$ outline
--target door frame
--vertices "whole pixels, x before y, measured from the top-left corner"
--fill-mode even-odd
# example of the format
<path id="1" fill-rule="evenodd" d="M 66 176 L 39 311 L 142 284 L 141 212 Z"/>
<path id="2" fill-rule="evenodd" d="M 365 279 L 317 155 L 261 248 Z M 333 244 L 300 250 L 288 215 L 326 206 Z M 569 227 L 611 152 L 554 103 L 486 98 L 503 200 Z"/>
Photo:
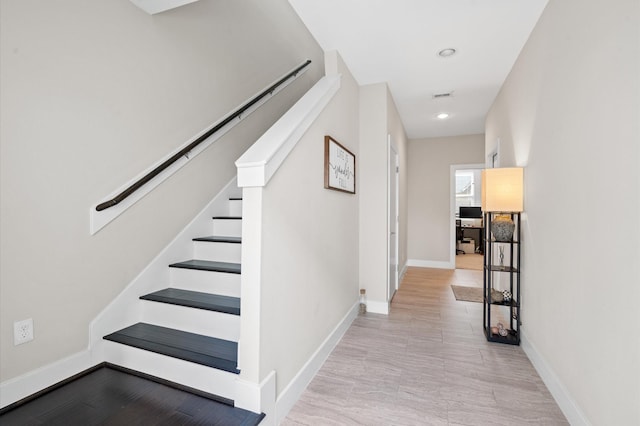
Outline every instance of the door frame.
<path id="1" fill-rule="evenodd" d="M 399 158 L 398 149 L 392 141 L 390 133 L 386 139 L 388 139 L 387 189 L 387 297 L 390 311 L 390 306 L 392 299 L 400 285 L 399 280 L 399 181 Z M 392 248 L 394 249 L 395 257 L 395 271 L 391 271 L 392 266 L 392 262 L 391 258 Z M 392 175 L 395 175 L 395 185 L 392 192 Z M 394 206 L 395 214 L 395 218 L 392 217 L 392 206 Z M 392 201 L 392 193 L 396 195 Z M 394 283 L 391 281 L 392 273 Z"/>

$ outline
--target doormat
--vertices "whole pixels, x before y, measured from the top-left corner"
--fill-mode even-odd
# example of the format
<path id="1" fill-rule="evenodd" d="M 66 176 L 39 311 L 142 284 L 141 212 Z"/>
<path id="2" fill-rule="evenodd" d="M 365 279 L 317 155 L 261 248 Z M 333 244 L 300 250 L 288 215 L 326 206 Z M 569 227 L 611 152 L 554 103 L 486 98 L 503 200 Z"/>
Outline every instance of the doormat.
<path id="1" fill-rule="evenodd" d="M 465 301 L 483 303 L 483 287 L 469 287 L 463 286 L 451 285 L 456 300 L 461 301 Z"/>

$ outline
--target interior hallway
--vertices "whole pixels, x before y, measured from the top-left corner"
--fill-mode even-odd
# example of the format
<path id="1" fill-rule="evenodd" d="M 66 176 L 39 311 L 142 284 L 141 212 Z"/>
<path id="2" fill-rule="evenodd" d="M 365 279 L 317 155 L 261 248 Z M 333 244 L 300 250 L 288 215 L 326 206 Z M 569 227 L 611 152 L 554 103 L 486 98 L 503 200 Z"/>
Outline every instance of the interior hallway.
<path id="1" fill-rule="evenodd" d="M 569 424 L 520 347 L 486 342 L 482 329 L 482 303 L 455 301 L 450 285 L 482 286 L 482 272 L 474 270 L 444 270 L 420 268 L 409 268 L 393 301 L 390 316 L 367 314 L 356 319 L 282 424 L 287 425 L 562 425 Z"/>

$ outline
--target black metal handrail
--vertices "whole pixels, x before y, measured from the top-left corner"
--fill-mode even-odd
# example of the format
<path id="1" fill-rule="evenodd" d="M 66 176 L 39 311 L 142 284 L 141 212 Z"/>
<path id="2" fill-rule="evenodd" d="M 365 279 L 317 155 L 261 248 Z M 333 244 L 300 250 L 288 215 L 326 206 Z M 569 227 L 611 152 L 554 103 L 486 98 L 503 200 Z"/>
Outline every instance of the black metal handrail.
<path id="1" fill-rule="evenodd" d="M 239 117 L 246 111 L 258 102 L 271 93 L 286 81 L 292 77 L 294 77 L 311 63 L 311 59 L 299 66 L 238 109 L 229 115 L 222 121 L 208 130 L 184 148 L 159 165 L 147 174 L 130 186 L 113 198 L 96 206 L 96 211 L 101 211 L 118 204 L 143 186 L 182 157 L 186 155 L 192 150 L 236 118 Z"/>

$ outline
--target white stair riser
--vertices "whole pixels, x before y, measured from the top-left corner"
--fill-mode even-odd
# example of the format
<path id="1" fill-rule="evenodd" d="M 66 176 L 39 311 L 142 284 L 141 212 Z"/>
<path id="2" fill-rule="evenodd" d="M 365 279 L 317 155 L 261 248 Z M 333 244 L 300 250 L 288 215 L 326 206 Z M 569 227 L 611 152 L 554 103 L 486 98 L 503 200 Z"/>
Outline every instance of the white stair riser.
<path id="1" fill-rule="evenodd" d="M 148 351 L 110 341 L 105 341 L 105 361 L 183 385 L 226 398 L 234 400 L 235 382 L 238 376 L 236 374 L 194 363 L 174 358 Z"/>
<path id="2" fill-rule="evenodd" d="M 170 268 L 170 287 L 234 297 L 240 297 L 240 274 L 207 271 L 179 268 Z"/>
<path id="3" fill-rule="evenodd" d="M 229 203 L 229 215 L 232 216 L 242 216 L 242 200 L 230 200 Z"/>
<path id="4" fill-rule="evenodd" d="M 143 300 L 142 307 L 142 322 L 160 326 L 208 336 L 238 342 L 240 333 L 240 317 L 236 315 L 170 304 L 151 301 Z"/>
<path id="5" fill-rule="evenodd" d="M 241 263 L 241 244 L 237 243 L 207 242 L 203 241 L 194 241 L 194 258 L 202 260 L 207 260 L 224 262 Z"/>
<path id="6" fill-rule="evenodd" d="M 242 237 L 242 219 L 213 219 L 213 236 L 225 236 Z"/>

